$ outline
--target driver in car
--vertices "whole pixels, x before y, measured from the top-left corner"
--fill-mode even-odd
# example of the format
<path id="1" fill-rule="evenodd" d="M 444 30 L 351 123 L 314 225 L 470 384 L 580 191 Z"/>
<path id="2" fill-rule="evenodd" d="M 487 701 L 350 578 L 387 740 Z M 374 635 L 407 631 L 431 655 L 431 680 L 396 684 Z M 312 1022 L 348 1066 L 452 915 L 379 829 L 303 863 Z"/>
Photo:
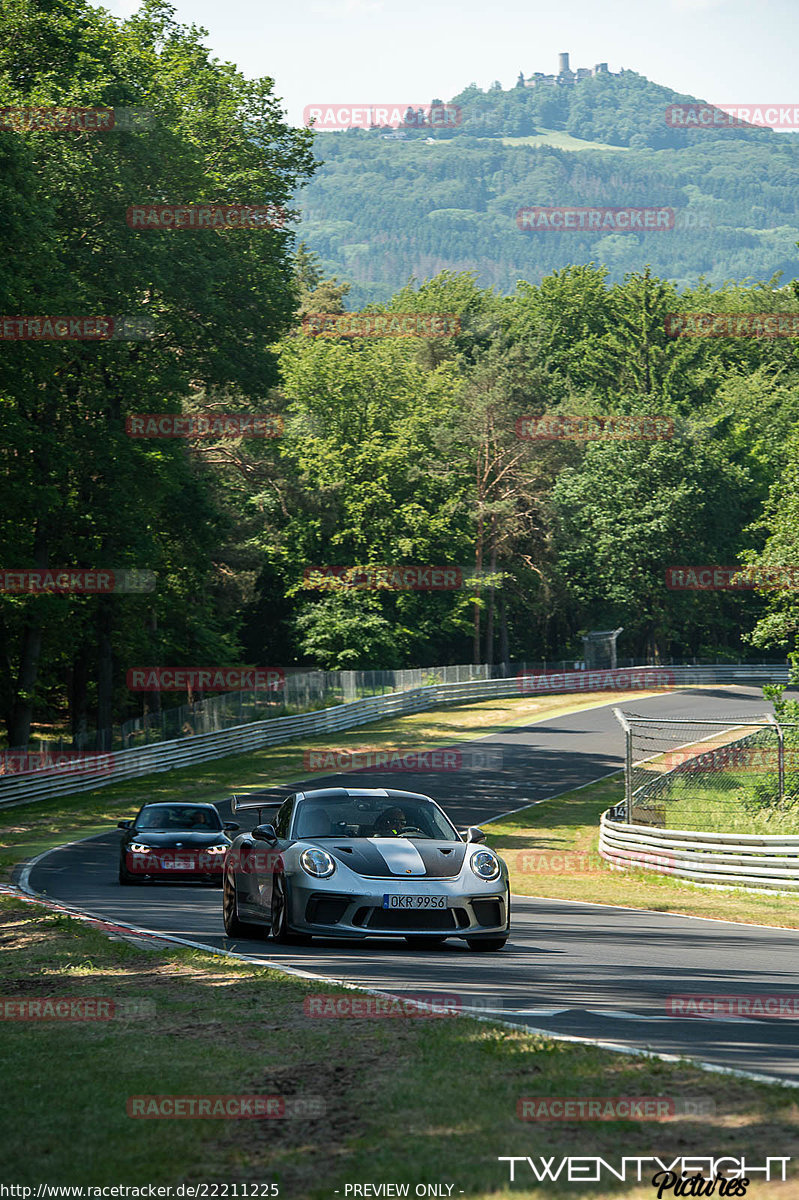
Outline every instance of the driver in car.
<path id="1" fill-rule="evenodd" d="M 379 836 L 401 836 L 407 825 L 405 813 L 400 807 L 393 807 L 384 811 L 375 821 L 375 833 Z"/>

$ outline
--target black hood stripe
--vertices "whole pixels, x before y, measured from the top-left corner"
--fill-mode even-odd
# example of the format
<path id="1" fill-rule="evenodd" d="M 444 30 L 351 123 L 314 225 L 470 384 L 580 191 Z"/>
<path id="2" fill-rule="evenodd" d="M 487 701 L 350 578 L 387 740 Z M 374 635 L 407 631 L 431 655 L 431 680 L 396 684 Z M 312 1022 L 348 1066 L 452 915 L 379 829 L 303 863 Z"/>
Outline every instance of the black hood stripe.
<path id="1" fill-rule="evenodd" d="M 333 842 L 327 839 L 321 839 L 315 843 L 327 851 L 338 861 L 362 876 L 377 878 L 395 877 L 408 878 L 452 878 L 458 875 L 462 867 L 467 847 L 464 843 L 412 840 L 412 844 L 422 860 L 426 875 L 405 876 L 404 872 L 395 875 L 375 844 L 367 839 L 343 839 Z"/>

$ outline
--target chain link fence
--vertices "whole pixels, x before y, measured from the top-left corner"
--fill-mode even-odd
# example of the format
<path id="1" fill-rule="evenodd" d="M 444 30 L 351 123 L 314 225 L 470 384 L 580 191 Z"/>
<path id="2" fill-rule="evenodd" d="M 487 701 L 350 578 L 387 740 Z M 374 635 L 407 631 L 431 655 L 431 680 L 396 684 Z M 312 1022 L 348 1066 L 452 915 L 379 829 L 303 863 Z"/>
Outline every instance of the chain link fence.
<path id="1" fill-rule="evenodd" d="M 48 756 L 68 752 L 111 752 L 221 731 L 267 719 L 312 712 L 361 699 L 432 685 L 550 674 L 587 672 L 591 665 L 590 661 L 571 658 L 536 662 L 436 666 L 390 670 L 315 671 L 287 670 L 281 690 L 241 691 L 198 696 L 185 705 L 158 704 L 158 697 L 151 693 L 142 699 L 142 713 L 100 734 L 89 727 L 74 736 L 56 732 L 53 726 L 35 728 L 28 747 L 2 749 L 3 756 L 33 754 Z M 681 671 L 695 665 L 700 674 L 683 682 L 702 682 L 701 671 L 716 667 L 720 671 L 734 672 L 737 665 L 744 674 L 762 669 L 770 679 L 769 672 L 782 668 L 783 663 L 751 665 L 732 659 L 713 663 L 678 664 Z M 655 665 L 646 660 L 620 657 L 615 664 L 618 670 Z M 0 758 L 0 775 L 17 769 Z M 673 664 L 663 662 L 657 666 L 666 669 Z"/>
<path id="2" fill-rule="evenodd" d="M 62 753 L 66 751 L 121 750 L 186 737 L 215 732 L 266 719 L 316 711 L 361 699 L 430 685 L 512 677 L 521 672 L 571 671 L 583 668 L 586 664 L 570 659 L 536 663 L 465 664 L 402 669 L 333 671 L 286 671 L 284 687 L 277 691 L 242 691 L 200 696 L 189 703 L 173 706 L 153 706 L 152 693 L 143 703 L 142 713 L 115 726 L 100 740 L 95 730 L 86 729 L 74 737 L 33 734 L 30 746 L 7 751 L 12 754 L 41 753 Z M 620 660 L 621 667 L 638 665 L 637 660 Z M 5 768 L 0 760 L 0 775 Z"/>
<path id="3" fill-rule="evenodd" d="M 625 800 L 611 815 L 633 824 L 673 830 L 758 834 L 799 833 L 799 725 L 777 721 L 770 713 L 756 720 L 752 716 L 680 720 L 646 717 L 622 709 L 613 709 L 625 733 Z"/>

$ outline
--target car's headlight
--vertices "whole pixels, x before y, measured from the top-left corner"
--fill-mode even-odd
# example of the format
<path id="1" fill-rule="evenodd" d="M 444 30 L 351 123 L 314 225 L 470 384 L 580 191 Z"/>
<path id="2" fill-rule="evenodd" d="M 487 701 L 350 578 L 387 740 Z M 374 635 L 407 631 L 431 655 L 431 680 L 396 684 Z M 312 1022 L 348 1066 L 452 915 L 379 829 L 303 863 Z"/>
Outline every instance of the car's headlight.
<path id="1" fill-rule="evenodd" d="M 493 879 L 499 876 L 500 872 L 500 865 L 498 860 L 491 851 L 483 849 L 473 854 L 471 858 L 471 867 L 474 873 L 482 879 L 489 880 Z"/>
<path id="2" fill-rule="evenodd" d="M 149 853 L 151 849 L 148 845 L 138 842 L 132 842 L 129 846 L 129 850 L 135 853 Z"/>
<path id="3" fill-rule="evenodd" d="M 316 848 L 303 850 L 300 856 L 300 863 L 305 872 L 316 878 L 325 878 L 331 876 L 336 868 L 335 860 L 324 850 Z"/>
<path id="4" fill-rule="evenodd" d="M 221 844 L 203 848 L 202 852 L 210 854 L 224 854 L 228 848 L 226 844 Z"/>

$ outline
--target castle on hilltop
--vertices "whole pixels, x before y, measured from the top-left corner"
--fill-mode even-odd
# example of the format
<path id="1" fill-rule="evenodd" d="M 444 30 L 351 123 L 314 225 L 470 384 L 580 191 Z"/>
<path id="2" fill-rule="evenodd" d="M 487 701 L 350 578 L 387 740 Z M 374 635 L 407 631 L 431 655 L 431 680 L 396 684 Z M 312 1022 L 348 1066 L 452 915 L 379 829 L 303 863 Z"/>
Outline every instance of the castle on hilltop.
<path id="1" fill-rule="evenodd" d="M 530 78 L 525 78 L 523 72 L 520 72 L 516 87 L 535 87 L 546 86 L 550 87 L 565 86 L 571 86 L 577 81 L 599 75 L 610 75 L 615 73 L 609 72 L 607 63 L 599 63 L 593 69 L 585 68 L 579 68 L 576 72 L 571 70 L 569 66 L 569 53 L 559 53 L 559 69 L 557 74 L 545 74 L 537 71 Z"/>

